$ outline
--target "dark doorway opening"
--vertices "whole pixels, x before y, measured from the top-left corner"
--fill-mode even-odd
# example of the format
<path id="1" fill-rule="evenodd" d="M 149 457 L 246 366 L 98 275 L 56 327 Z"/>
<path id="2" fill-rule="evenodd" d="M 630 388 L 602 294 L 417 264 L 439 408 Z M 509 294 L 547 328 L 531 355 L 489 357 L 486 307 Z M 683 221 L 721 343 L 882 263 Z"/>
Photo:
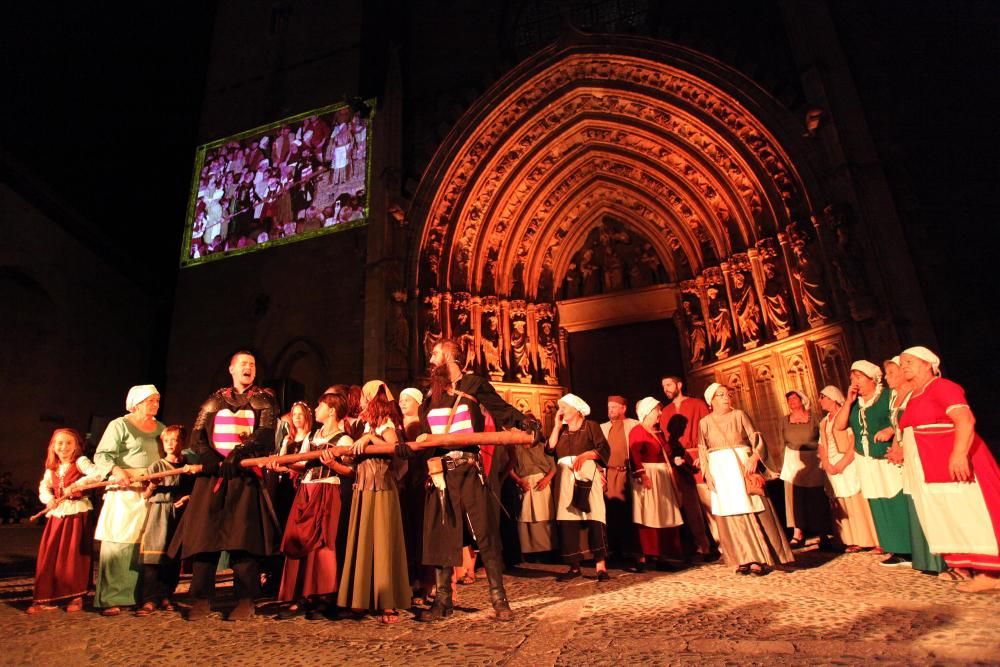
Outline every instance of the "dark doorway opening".
<path id="1" fill-rule="evenodd" d="M 682 355 L 677 329 L 672 320 L 660 320 L 571 333 L 569 337 L 569 358 L 572 385 L 570 390 L 588 402 L 592 409 L 592 417 L 598 421 L 606 421 L 606 397 L 617 393 L 624 396 L 628 402 L 628 416 L 634 417 L 635 402 L 646 396 L 653 396 L 662 400 L 660 377 L 669 374 L 683 375 Z"/>

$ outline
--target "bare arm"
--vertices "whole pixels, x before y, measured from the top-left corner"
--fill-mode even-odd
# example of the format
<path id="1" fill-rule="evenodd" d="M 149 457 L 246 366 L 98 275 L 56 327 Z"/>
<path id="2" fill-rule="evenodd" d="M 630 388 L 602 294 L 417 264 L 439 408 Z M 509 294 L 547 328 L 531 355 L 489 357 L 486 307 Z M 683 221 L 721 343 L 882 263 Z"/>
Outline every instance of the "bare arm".
<path id="1" fill-rule="evenodd" d="M 951 407 L 948 411 L 948 415 L 955 424 L 955 440 L 949 462 L 949 470 L 953 479 L 957 481 L 973 481 L 973 473 L 969 459 L 969 452 L 974 441 L 975 430 L 975 419 L 971 410 L 967 405 Z"/>

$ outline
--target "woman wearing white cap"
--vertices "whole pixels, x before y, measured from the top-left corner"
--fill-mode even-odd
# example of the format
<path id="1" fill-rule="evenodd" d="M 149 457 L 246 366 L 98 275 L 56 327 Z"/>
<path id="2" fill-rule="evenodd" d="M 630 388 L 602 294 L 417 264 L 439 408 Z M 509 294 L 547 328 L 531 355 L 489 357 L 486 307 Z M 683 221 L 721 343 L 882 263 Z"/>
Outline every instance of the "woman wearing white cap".
<path id="1" fill-rule="evenodd" d="M 862 491 L 871 508 L 880 546 L 890 555 L 880 564 L 889 567 L 910 565 L 911 535 L 907 506 L 903 491 L 902 467 L 886 458 L 894 440 L 894 430 L 891 423 L 890 404 L 890 392 L 884 389 L 882 381 L 882 368 L 868 361 L 860 359 L 852 364 L 850 374 L 851 384 L 843 407 L 837 412 L 835 428 L 842 431 L 849 428 L 853 434 Z"/>
<path id="2" fill-rule="evenodd" d="M 899 356 L 883 362 L 885 382 L 891 391 L 890 402 L 890 417 L 894 430 L 895 444 L 887 453 L 887 459 L 902 464 L 903 492 L 908 511 L 911 545 L 910 551 L 913 568 L 929 574 L 937 574 L 947 569 L 942 556 L 931 553 L 915 505 L 922 491 L 923 477 L 918 451 L 912 440 L 906 442 L 902 441 L 902 432 L 899 426 L 899 419 L 904 413 L 908 402 L 912 394 L 913 386 L 902 374 Z"/>
<path id="3" fill-rule="evenodd" d="M 607 550 L 605 505 L 600 481 L 596 479 L 599 465 L 606 465 L 610 454 L 610 448 L 599 425 L 586 417 L 590 414 L 590 406 L 575 394 L 568 394 L 559 399 L 554 428 L 548 442 L 547 451 L 554 452 L 558 466 L 557 479 L 556 519 L 560 532 L 560 542 L 563 559 L 569 566 L 569 570 L 556 578 L 560 581 L 567 581 L 581 576 L 580 564 L 587 552 L 591 553 L 595 561 L 598 581 L 607 581 L 609 577 L 606 566 Z M 577 480 L 592 483 L 588 497 L 589 511 L 583 511 L 574 505 L 574 490 Z"/>
<path id="4" fill-rule="evenodd" d="M 682 501 L 675 481 L 672 461 L 675 457 L 658 427 L 661 404 L 654 397 L 647 397 L 637 402 L 636 411 L 640 423 L 632 428 L 628 435 L 630 460 L 634 471 L 635 481 L 632 486 L 633 510 L 633 522 L 637 525 L 642 564 L 646 557 L 653 557 L 662 562 L 671 557 L 684 558 L 679 528 L 684 522 L 680 507 Z M 675 456 L 683 457 L 683 449 Z"/>
<path id="5" fill-rule="evenodd" d="M 141 577 L 138 553 L 141 534 L 147 508 L 141 484 L 132 484 L 131 478 L 144 474 L 147 468 L 160 458 L 157 438 L 166 426 L 155 419 L 160 403 L 160 394 L 154 385 L 139 385 L 129 389 L 125 405 L 129 414 L 111 421 L 103 434 L 94 456 L 96 471 L 116 484 L 106 494 L 94 538 L 101 541 L 94 605 L 106 616 L 119 615 L 123 606 L 135 606 L 141 598 L 138 589 Z"/>
<path id="6" fill-rule="evenodd" d="M 749 418 L 743 411 L 732 408 L 728 388 L 713 382 L 705 391 L 705 399 L 713 409 L 699 424 L 699 457 L 711 495 L 712 514 L 717 517 L 722 551 L 727 563 L 741 574 L 766 575 L 778 563 L 788 563 L 794 559 L 786 536 L 773 506 L 767 497 L 748 493 L 744 474 L 756 471 L 765 445 L 757 435 Z"/>
<path id="7" fill-rule="evenodd" d="M 862 494 L 851 430 L 837 431 L 834 427 L 835 416 L 846 400 L 843 394 L 836 386 L 826 386 L 820 392 L 820 405 L 826 414 L 820 422 L 820 440 L 819 455 L 821 466 L 827 475 L 837 509 L 833 514 L 837 534 L 850 553 L 878 547 L 877 535 L 869 504 Z"/>
<path id="8" fill-rule="evenodd" d="M 906 349 L 899 357 L 903 376 L 916 387 L 899 422 L 905 439 L 912 438 L 918 451 L 924 478 L 923 492 L 913 497 L 932 552 L 943 554 L 948 565 L 954 568 L 967 568 L 976 574 L 972 580 L 959 585 L 959 589 L 970 593 L 1000 588 L 1000 551 L 997 544 L 1000 531 L 1000 469 L 985 442 L 975 432 L 975 419 L 960 385 L 940 377 L 940 358 L 924 346 Z"/>
<path id="9" fill-rule="evenodd" d="M 827 479 L 819 465 L 818 449 L 819 433 L 819 419 L 811 409 L 811 402 L 803 392 L 796 390 L 787 393 L 785 397 L 790 411 L 782 423 L 781 432 L 784 443 L 784 456 L 780 477 L 784 482 L 786 506 L 786 525 L 793 529 L 793 537 L 790 543 L 793 548 L 802 547 L 807 535 L 817 535 L 821 538 L 820 549 L 830 548 L 832 531 L 829 503 L 824 488 Z"/>

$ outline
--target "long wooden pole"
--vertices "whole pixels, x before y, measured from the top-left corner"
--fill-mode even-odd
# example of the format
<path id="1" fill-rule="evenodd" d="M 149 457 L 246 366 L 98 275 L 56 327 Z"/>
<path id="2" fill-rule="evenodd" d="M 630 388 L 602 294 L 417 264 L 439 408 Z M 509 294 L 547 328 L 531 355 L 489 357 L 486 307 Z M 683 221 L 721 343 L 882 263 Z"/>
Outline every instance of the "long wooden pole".
<path id="1" fill-rule="evenodd" d="M 497 446 L 514 446 L 531 444 L 535 437 L 529 433 L 516 430 L 494 432 L 429 435 L 419 441 L 409 441 L 404 444 L 414 449 L 425 449 L 441 447 L 472 446 L 490 445 Z M 320 458 L 330 447 L 296 454 L 275 455 L 242 459 L 239 464 L 245 468 L 264 466 L 271 464 L 283 465 L 307 461 Z M 132 483 L 155 480 L 192 472 L 185 466 L 177 469 L 139 476 L 132 479 Z M 110 480 L 83 485 L 77 488 L 77 492 L 111 486 L 116 483 Z M 32 523 L 55 507 L 43 510 L 30 518 Z M 56 505 L 71 497 L 65 494 L 56 500 Z M 342 455 L 348 452 L 350 448 L 344 447 L 337 455 Z"/>

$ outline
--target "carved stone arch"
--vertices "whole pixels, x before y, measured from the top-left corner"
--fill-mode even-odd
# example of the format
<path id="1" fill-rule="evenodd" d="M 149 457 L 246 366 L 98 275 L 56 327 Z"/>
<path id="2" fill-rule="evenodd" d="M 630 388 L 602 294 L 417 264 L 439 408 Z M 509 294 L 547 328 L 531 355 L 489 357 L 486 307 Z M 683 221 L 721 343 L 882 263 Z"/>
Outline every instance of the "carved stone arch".
<path id="1" fill-rule="evenodd" d="M 683 200 L 712 245 L 715 256 L 726 257 L 733 247 L 726 235 L 720 233 L 716 226 L 705 223 L 710 217 L 704 202 L 700 202 L 685 183 L 669 182 L 665 183 L 650 169 L 641 168 L 644 163 L 625 156 L 604 152 L 598 148 L 579 155 L 578 159 L 568 163 L 563 173 L 567 178 L 553 179 L 547 188 L 534 195 L 532 201 L 539 199 L 543 200 L 535 210 L 539 216 L 544 213 L 546 217 L 540 226 L 552 230 L 559 219 L 585 194 L 594 180 L 614 181 L 616 186 L 647 200 L 653 198 L 660 200 L 655 207 L 661 209 L 663 220 L 669 224 L 672 232 L 681 238 L 690 238 L 691 224 L 679 219 L 683 213 L 663 200 Z M 508 235 L 520 241 L 531 222 L 522 215 L 516 219 L 514 228 L 505 230 Z M 690 264 L 699 266 L 704 263 L 697 248 L 700 243 L 689 243 L 685 245 Z"/>
<path id="2" fill-rule="evenodd" d="M 682 127 L 686 139 L 701 150 L 688 152 L 693 159 L 703 152 L 752 168 L 752 186 L 761 188 L 761 206 L 776 229 L 781 228 L 792 218 L 809 214 L 814 180 L 810 173 L 803 177 L 792 165 L 808 164 L 807 159 L 791 160 L 786 143 L 805 155 L 795 138 L 798 122 L 754 84 L 723 64 L 691 51 L 659 41 L 634 38 L 597 36 L 582 38 L 576 43 L 554 45 L 522 63 L 493 87 L 457 124 L 440 148 L 416 193 L 410 217 L 423 226 L 421 249 L 432 235 L 442 241 L 437 288 L 452 289 L 445 277 L 451 263 L 450 241 L 467 222 L 477 222 L 477 235 L 489 220 L 470 220 L 485 211 L 467 205 L 484 178 L 493 178 L 497 186 L 519 160 L 530 154 L 533 142 L 526 140 L 509 150 L 506 142 L 528 123 L 534 123 L 544 139 L 546 126 L 559 123 L 558 113 L 546 106 L 569 90 L 594 88 L 617 106 L 606 114 L 618 119 L 627 111 L 637 112 L 652 122 L 670 125 L 675 117 L 692 117 L 714 132 Z M 419 253 L 412 258 L 412 275 L 421 283 Z M 655 102 L 642 107 L 629 101 L 641 93 Z M 716 192 L 727 191 L 731 184 L 718 177 Z M 493 165 L 494 171 L 487 173 L 484 165 Z M 746 211 L 738 212 L 745 224 Z M 720 230 L 727 236 L 732 228 Z"/>
<path id="3" fill-rule="evenodd" d="M 553 273 L 560 278 L 565 272 L 569 259 L 563 254 L 566 246 L 576 247 L 597 222 L 600 215 L 606 212 L 614 215 L 627 222 L 650 239 L 666 266 L 672 266 L 674 262 L 664 230 L 651 224 L 646 220 L 608 198 L 602 201 L 600 197 L 603 193 L 616 192 L 621 198 L 647 204 L 652 209 L 658 206 L 646 194 L 637 192 L 612 179 L 600 178 L 590 184 L 574 201 L 586 203 L 588 195 L 598 199 L 594 209 L 575 216 L 569 230 L 559 239 L 560 257 L 554 261 Z M 539 254 L 552 245 L 555 236 L 561 229 L 552 224 L 537 240 L 534 253 L 529 253 L 529 279 L 533 279 L 540 265 Z M 703 263 L 699 246 L 692 239 L 688 230 L 681 228 L 680 236 L 690 264 L 700 267 Z M 660 207 L 658 211 L 665 227 L 670 225 L 669 212 Z M 572 209 L 563 211 L 562 216 L 571 213 Z"/>
<path id="4" fill-rule="evenodd" d="M 675 274 L 673 265 L 674 261 L 664 238 L 656 234 L 658 230 L 649 228 L 641 219 L 636 219 L 626 210 L 614 205 L 605 204 L 590 211 L 586 217 L 579 220 L 572 233 L 567 235 L 560 245 L 558 255 L 554 256 L 552 270 L 555 283 L 557 287 L 563 280 L 573 256 L 581 247 L 591 230 L 600 224 L 605 216 L 611 216 L 623 223 L 626 227 L 630 227 L 649 240 L 662 264 L 669 268 L 671 281 Z M 538 276 L 540 262 L 528 262 L 532 267 L 526 277 L 530 285 Z M 545 247 L 542 242 L 541 247 Z"/>

